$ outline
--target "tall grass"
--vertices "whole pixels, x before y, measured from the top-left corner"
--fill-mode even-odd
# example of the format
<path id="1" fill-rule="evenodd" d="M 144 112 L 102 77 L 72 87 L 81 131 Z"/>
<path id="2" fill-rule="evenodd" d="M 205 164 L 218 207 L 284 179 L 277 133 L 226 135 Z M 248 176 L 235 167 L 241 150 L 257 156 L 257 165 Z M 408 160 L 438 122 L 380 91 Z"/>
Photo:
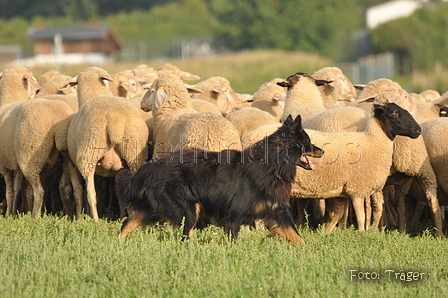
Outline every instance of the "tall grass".
<path id="1" fill-rule="evenodd" d="M 428 234 L 413 238 L 396 232 L 361 232 L 351 229 L 329 233 L 319 230 L 315 231 L 305 228 L 299 231 L 307 242 L 306 247 L 293 245 L 276 237 L 268 238 L 263 230 L 242 230 L 236 242 L 229 241 L 224 235 L 222 229 L 212 226 L 196 231 L 193 239 L 181 242 L 181 230 L 162 225 L 138 228 L 125 239 L 117 237 L 121 222 L 101 220 L 97 223 L 86 217 L 74 222 L 65 217 L 45 216 L 39 219 L 31 219 L 28 215 L 0 217 L 0 247 L 2 258 L 1 270 L 0 297 L 359 297 L 447 297 L 448 259 L 447 240 L 434 238 Z M 403 281 L 394 273 L 417 272 L 424 278 L 410 281 Z M 360 272 L 376 273 L 380 279 L 359 279 Z"/>
<path id="2" fill-rule="evenodd" d="M 317 70 L 323 67 L 332 66 L 331 60 L 322 57 L 315 54 L 299 52 L 292 52 L 277 50 L 258 50 L 207 57 L 197 57 L 186 60 L 178 59 L 166 59 L 132 62 L 118 62 L 99 66 L 111 73 L 115 73 L 127 69 L 131 69 L 141 63 L 144 63 L 156 69 L 166 63 L 170 63 L 177 66 L 183 70 L 198 75 L 203 79 L 213 76 L 222 76 L 227 78 L 236 92 L 243 93 L 252 93 L 256 91 L 259 86 L 265 82 L 277 77 L 284 78 L 299 71 L 312 74 Z M 74 76 L 89 65 L 63 66 L 59 70 L 63 73 L 70 76 Z M 55 66 L 49 66 L 30 68 L 37 77 Z M 192 81 L 193 84 L 198 81 Z"/>

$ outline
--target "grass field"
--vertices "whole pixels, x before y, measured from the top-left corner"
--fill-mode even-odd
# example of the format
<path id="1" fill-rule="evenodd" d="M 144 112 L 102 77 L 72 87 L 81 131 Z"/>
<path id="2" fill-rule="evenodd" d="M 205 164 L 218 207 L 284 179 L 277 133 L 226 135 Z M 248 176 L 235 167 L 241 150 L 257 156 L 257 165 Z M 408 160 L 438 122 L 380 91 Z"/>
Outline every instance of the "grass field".
<path id="1" fill-rule="evenodd" d="M 307 242 L 306 247 L 293 245 L 276 237 L 272 238 L 266 237 L 267 231 L 242 229 L 239 240 L 233 243 L 225 237 L 222 229 L 212 226 L 196 231 L 193 239 L 181 242 L 181 230 L 162 225 L 138 228 L 126 238 L 117 237 L 122 222 L 101 220 L 97 223 L 86 217 L 78 221 L 72 221 L 66 217 L 48 216 L 38 219 L 32 219 L 27 214 L 16 217 L 0 217 L 0 248 L 2 259 L 0 270 L 0 297 L 374 297 L 448 297 L 448 243 L 446 239 L 436 239 L 427 232 L 417 238 L 395 232 L 360 232 L 353 229 L 337 230 L 333 233 L 305 228 L 299 231 Z"/>

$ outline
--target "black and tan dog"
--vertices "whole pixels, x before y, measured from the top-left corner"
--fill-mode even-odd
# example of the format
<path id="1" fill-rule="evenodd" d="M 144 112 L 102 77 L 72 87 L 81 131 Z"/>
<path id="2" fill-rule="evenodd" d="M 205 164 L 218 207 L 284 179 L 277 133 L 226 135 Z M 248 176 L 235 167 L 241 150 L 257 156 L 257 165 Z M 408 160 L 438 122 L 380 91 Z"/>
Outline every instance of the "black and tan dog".
<path id="1" fill-rule="evenodd" d="M 182 150 L 153 159 L 138 169 L 135 175 L 124 169 L 116 177 L 116 192 L 119 199 L 126 204 L 130 217 L 122 224 L 121 235 L 125 236 L 136 227 L 163 221 L 179 226 L 184 222 L 183 234 L 187 237 L 191 235 L 200 215 L 210 219 L 212 223 L 224 227 L 226 233 L 236 239 L 241 225 L 248 225 L 259 219 L 263 220 L 272 235 L 277 235 L 295 243 L 305 243 L 295 228 L 290 211 L 290 194 L 295 175 L 297 165 L 310 170 L 315 166 L 309 161 L 308 156 L 317 157 L 323 156 L 323 150 L 311 144 L 309 136 L 302 128 L 300 115 L 294 121 L 290 115 L 277 131 L 251 148 L 244 151 L 226 150 L 219 152 L 206 152 L 198 150 Z"/>

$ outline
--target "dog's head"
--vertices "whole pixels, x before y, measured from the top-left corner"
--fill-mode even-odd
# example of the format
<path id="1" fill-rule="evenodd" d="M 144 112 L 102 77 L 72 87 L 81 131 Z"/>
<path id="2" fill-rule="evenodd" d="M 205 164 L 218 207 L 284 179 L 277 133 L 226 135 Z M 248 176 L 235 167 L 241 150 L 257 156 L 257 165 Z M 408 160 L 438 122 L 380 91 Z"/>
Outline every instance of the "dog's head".
<path id="1" fill-rule="evenodd" d="M 320 158 L 324 155 L 324 150 L 312 144 L 309 136 L 303 128 L 302 125 L 301 116 L 299 115 L 293 120 L 292 116 L 289 115 L 277 133 L 280 133 L 283 142 L 285 142 L 290 152 L 288 153 L 291 157 L 295 155 L 292 149 L 298 147 L 296 164 L 301 167 L 308 170 L 315 170 L 316 168 L 314 164 L 310 161 L 308 157 Z"/>

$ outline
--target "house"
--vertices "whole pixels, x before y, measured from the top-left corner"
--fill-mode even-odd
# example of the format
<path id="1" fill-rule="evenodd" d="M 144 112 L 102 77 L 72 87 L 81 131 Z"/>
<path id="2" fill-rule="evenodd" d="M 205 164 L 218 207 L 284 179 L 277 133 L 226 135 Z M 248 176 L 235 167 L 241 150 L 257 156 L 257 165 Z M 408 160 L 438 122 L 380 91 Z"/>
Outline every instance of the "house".
<path id="1" fill-rule="evenodd" d="M 24 57 L 24 50 L 22 46 L 20 45 L 0 45 L 0 66 L 1 66 L 12 61 L 16 59 L 20 59 Z"/>
<path id="2" fill-rule="evenodd" d="M 28 36 L 33 42 L 34 57 L 28 60 L 26 64 L 51 64 L 55 63 L 76 64 L 88 63 L 99 64 L 103 64 L 111 59 L 112 55 L 121 50 L 121 45 L 114 33 L 109 26 L 63 26 L 43 27 L 36 26 L 28 28 Z"/>
<path id="3" fill-rule="evenodd" d="M 366 24 L 367 28 L 371 30 L 376 28 L 382 24 L 399 18 L 404 18 L 409 16 L 413 14 L 415 10 L 421 8 L 424 2 L 425 4 L 429 0 L 395 0 L 393 1 L 388 1 L 378 5 L 369 8 L 366 12 Z"/>

